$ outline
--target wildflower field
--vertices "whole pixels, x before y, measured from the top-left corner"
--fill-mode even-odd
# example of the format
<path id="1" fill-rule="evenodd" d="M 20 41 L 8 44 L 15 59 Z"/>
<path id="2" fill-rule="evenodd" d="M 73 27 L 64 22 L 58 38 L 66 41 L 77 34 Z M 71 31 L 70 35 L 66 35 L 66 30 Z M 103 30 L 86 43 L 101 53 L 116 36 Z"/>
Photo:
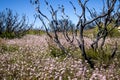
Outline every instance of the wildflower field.
<path id="1" fill-rule="evenodd" d="M 71 51 L 72 56 L 68 57 L 64 56 L 60 57 L 56 57 L 52 56 L 53 54 L 53 52 L 55 52 L 57 48 L 51 49 L 47 42 L 48 40 L 46 36 L 46 35 L 27 35 L 22 38 L 18 39 L 0 39 L 0 80 L 120 80 L 120 43 L 118 43 L 118 49 L 116 54 L 114 58 L 110 62 L 108 59 L 104 59 L 105 57 L 99 57 L 100 59 L 95 59 L 96 64 L 95 69 L 90 68 L 88 63 L 82 59 L 81 55 L 79 50 Z M 114 39 L 107 39 L 106 42 L 110 44 L 108 45 L 112 45 L 112 41 L 110 41 Z M 87 37 L 86 40 L 86 45 L 89 45 L 90 41 Z M 95 55 L 93 54 L 94 57 L 98 57 L 99 56 Z M 119 38 L 116 38 L 119 42 L 120 40 Z M 105 65 L 109 65 L 107 67 L 103 66 Z M 111 50 L 107 50 L 105 51 L 109 51 Z M 52 46 L 52 41 L 51 44 Z M 60 53 L 59 51 L 58 54 Z"/>

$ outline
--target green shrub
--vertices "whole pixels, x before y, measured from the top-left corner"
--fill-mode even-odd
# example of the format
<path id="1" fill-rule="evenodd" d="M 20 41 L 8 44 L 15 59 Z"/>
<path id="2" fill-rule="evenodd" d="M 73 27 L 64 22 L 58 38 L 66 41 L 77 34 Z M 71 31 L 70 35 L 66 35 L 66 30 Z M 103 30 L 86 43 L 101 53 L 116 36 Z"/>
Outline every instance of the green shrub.
<path id="1" fill-rule="evenodd" d="M 52 39 L 48 39 L 48 50 L 50 54 L 50 56 L 55 57 L 65 58 L 67 56 L 69 56 L 65 54 L 64 51 L 63 51 L 52 41 L 50 40 Z M 81 52 L 79 48 L 74 46 L 66 46 L 68 47 L 64 47 L 67 52 L 69 55 L 70 56 L 73 58 L 78 59 L 82 58 L 81 53 L 80 55 Z"/>
<path id="2" fill-rule="evenodd" d="M 4 51 L 10 52 L 14 52 L 19 50 L 19 47 L 15 45 L 10 45 L 2 44 L 1 46 L 0 44 L 1 51 L 3 51 L 6 52 Z"/>
<path id="3" fill-rule="evenodd" d="M 78 47 L 73 47 L 75 48 L 69 47 L 68 46 L 67 50 L 70 54 L 72 58 L 78 59 L 82 58 L 81 51 Z"/>
<path id="4" fill-rule="evenodd" d="M 7 32 L 3 32 L 0 36 L 2 38 L 9 38 L 10 39 L 15 37 L 15 35 L 12 31 L 11 33 Z"/>
<path id="5" fill-rule="evenodd" d="M 26 34 L 26 30 L 27 31 L 31 28 L 31 24 L 30 27 L 27 22 L 26 17 L 24 14 L 20 20 L 19 17 L 17 13 L 15 14 L 13 14 L 12 10 L 8 9 L 7 9 L 4 11 L 0 12 L 0 37 L 3 38 L 11 38 L 9 39 L 14 38 L 19 37 L 17 38 L 21 37 Z"/>
<path id="6" fill-rule="evenodd" d="M 108 37 L 120 37 L 120 33 L 117 28 L 112 29 L 113 24 L 110 24 L 109 26 L 107 26 L 107 30 L 108 30 Z M 98 33 L 98 27 L 95 28 L 93 32 L 94 38 L 97 34 Z M 104 28 L 101 28 L 101 30 Z M 112 30 L 111 29 L 112 29 Z"/>
<path id="7" fill-rule="evenodd" d="M 105 66 L 110 64 L 111 60 L 110 61 L 111 53 L 111 49 L 107 47 L 108 48 L 106 48 L 103 50 L 97 49 L 99 50 L 95 51 L 92 49 L 88 49 L 86 52 L 88 57 L 94 62 L 96 66 Z"/>
<path id="8" fill-rule="evenodd" d="M 41 30 L 36 30 L 32 29 L 28 31 L 27 30 L 27 34 L 37 35 L 41 35 L 45 34 L 45 31 Z"/>
<path id="9" fill-rule="evenodd" d="M 53 57 L 65 57 L 65 55 L 63 51 L 59 48 L 57 48 L 57 47 L 53 45 L 49 45 L 50 56 L 51 55 Z"/>
<path id="10" fill-rule="evenodd" d="M 120 37 L 120 33 L 116 27 L 115 29 L 114 29 L 108 33 L 109 35 L 107 36 L 112 37 Z"/>

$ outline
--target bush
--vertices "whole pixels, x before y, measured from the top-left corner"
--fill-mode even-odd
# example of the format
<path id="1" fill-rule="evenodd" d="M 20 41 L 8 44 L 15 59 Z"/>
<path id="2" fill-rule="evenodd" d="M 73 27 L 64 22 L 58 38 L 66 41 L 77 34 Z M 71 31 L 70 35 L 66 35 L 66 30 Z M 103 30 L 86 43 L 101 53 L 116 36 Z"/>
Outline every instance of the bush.
<path id="1" fill-rule="evenodd" d="M 62 50 L 53 45 L 49 45 L 50 56 L 55 57 L 62 57 L 60 58 L 65 57 L 65 55 Z"/>
<path id="2" fill-rule="evenodd" d="M 97 67 L 103 66 L 104 67 L 110 65 L 111 61 L 111 48 L 109 46 L 108 44 L 106 48 L 105 46 L 103 50 L 98 49 L 97 51 L 92 50 L 94 49 L 89 49 L 86 51 L 87 55 L 93 62 L 94 63 L 95 63 Z"/>
<path id="3" fill-rule="evenodd" d="M 107 26 L 107 30 L 108 30 L 108 37 L 120 37 L 120 33 L 119 30 L 117 28 L 112 29 L 113 24 L 112 23 L 109 26 Z M 97 34 L 98 33 L 98 27 L 95 28 L 93 32 L 94 32 L 93 35 L 94 35 L 94 38 Z M 102 29 L 102 28 L 101 29 Z M 112 30 L 111 29 L 112 29 Z"/>
<path id="4" fill-rule="evenodd" d="M 57 21 L 58 26 L 55 26 L 53 27 L 54 22 L 57 22 L 55 20 L 51 21 L 49 25 L 50 29 L 50 31 L 56 31 L 61 32 L 66 30 L 67 31 L 75 30 L 75 24 L 73 24 L 71 20 L 63 19 Z"/>
<path id="5" fill-rule="evenodd" d="M 48 38 L 47 40 L 46 38 L 48 46 L 48 51 L 49 55 L 53 57 L 53 58 L 57 58 L 55 57 L 60 58 L 60 60 L 66 58 L 68 55 L 65 54 L 64 51 L 63 51 L 59 48 L 57 44 L 55 44 L 52 40 Z M 78 59 L 82 58 L 81 53 L 80 55 L 81 52 L 79 48 L 77 47 L 64 44 L 63 45 L 67 47 L 63 47 L 67 50 L 65 51 L 70 55 L 68 56 L 76 59 Z"/>
<path id="6" fill-rule="evenodd" d="M 3 52 L 7 51 L 8 52 L 14 52 L 19 50 L 19 47 L 16 45 L 9 45 L 3 44 L 1 45 L 0 46 L 0 50 Z"/>
<path id="7" fill-rule="evenodd" d="M 29 29 L 31 30 L 27 31 L 27 34 L 38 35 L 46 34 L 45 33 L 45 31 L 41 30 Z"/>
<path id="8" fill-rule="evenodd" d="M 24 14 L 21 19 L 20 21 L 19 18 L 19 17 L 17 13 L 15 14 L 13 14 L 12 10 L 8 9 L 7 9 L 4 11 L 0 12 L 0 37 L 3 38 L 10 38 L 21 37 L 27 33 L 25 32 L 31 28 L 31 26 L 29 26 L 26 20 L 26 16 Z"/>
<path id="9" fill-rule="evenodd" d="M 111 37 L 120 37 L 120 33 L 116 27 L 115 29 L 114 29 L 111 31 L 110 31 L 108 36 Z"/>
<path id="10" fill-rule="evenodd" d="M 55 58 L 56 57 L 60 58 L 60 60 L 66 58 L 68 56 L 66 55 L 65 55 L 64 51 L 63 51 L 58 47 L 57 46 L 52 44 L 48 44 L 49 46 L 48 45 L 50 56 L 51 56 Z M 71 57 L 75 59 L 79 59 L 82 58 L 81 53 L 80 55 L 81 51 L 80 52 L 79 48 L 75 47 L 76 48 L 72 48 L 71 46 L 67 47 L 66 48 L 67 52 L 70 56 Z"/>

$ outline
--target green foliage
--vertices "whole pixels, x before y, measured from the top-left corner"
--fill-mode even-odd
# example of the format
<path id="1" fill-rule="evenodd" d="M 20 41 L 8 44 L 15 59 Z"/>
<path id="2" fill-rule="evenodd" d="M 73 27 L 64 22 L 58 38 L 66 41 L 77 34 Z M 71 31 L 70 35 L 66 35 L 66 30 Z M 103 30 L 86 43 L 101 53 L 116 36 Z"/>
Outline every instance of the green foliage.
<path id="1" fill-rule="evenodd" d="M 2 38 L 7 38 L 11 39 L 15 37 L 15 33 L 13 32 L 8 33 L 10 32 L 3 32 L 0 36 Z"/>
<path id="2" fill-rule="evenodd" d="M 56 57 L 59 58 L 60 61 L 65 59 L 67 56 L 64 52 L 64 50 L 63 52 L 60 48 L 53 44 L 48 44 L 49 46 L 48 45 L 49 51 L 50 52 L 48 52 L 51 57 L 56 58 Z M 68 47 L 67 46 L 66 50 L 69 55 L 73 58 L 75 59 L 79 59 L 82 58 L 81 54 L 79 53 L 81 53 L 80 49 L 76 48 L 72 49 L 74 48 Z"/>
<path id="3" fill-rule="evenodd" d="M 56 31 L 61 32 L 65 30 L 68 31 L 76 29 L 75 28 L 75 24 L 73 24 L 71 20 L 66 19 L 63 19 L 55 21 L 54 20 L 50 22 L 49 26 L 51 31 Z M 56 21 L 58 26 L 54 26 L 53 24 L 56 24 Z"/>
<path id="4" fill-rule="evenodd" d="M 94 29 L 96 28 L 94 28 L 90 29 L 84 30 L 83 34 L 84 36 L 92 39 L 94 36 Z"/>
<path id="5" fill-rule="evenodd" d="M 116 27 L 115 29 L 114 29 L 108 33 L 109 35 L 107 36 L 112 37 L 120 37 L 120 33 Z M 109 27 L 109 29 L 110 29 L 110 28 Z"/>
<path id="6" fill-rule="evenodd" d="M 19 50 L 19 47 L 15 45 L 9 45 L 3 44 L 1 45 L 0 46 L 0 50 L 4 52 L 5 51 L 10 52 L 14 52 Z"/>
<path id="7" fill-rule="evenodd" d="M 117 28 L 112 29 L 113 27 L 112 28 L 113 24 L 112 23 L 108 26 L 107 27 L 108 33 L 108 37 L 120 37 L 120 33 Z M 98 27 L 96 27 L 93 32 L 94 37 L 97 35 L 98 31 Z M 102 27 L 101 30 L 103 29 Z"/>
<path id="8" fill-rule="evenodd" d="M 27 34 L 37 35 L 41 35 L 45 34 L 45 31 L 41 30 L 36 30 L 32 29 L 28 31 L 27 30 Z"/>
<path id="9" fill-rule="evenodd" d="M 63 51 L 55 45 L 49 44 L 47 45 L 49 45 L 48 49 L 49 47 L 50 56 L 55 57 L 57 57 L 61 59 L 64 59 L 66 56 L 64 52 L 65 51 Z M 74 48 L 70 47 L 66 47 L 66 50 L 72 58 L 78 59 L 82 58 L 81 53 L 80 55 L 81 52 L 79 48 L 75 48 L 74 46 Z"/>
<path id="10" fill-rule="evenodd" d="M 70 54 L 72 58 L 78 59 L 82 58 L 80 49 L 77 47 L 72 48 L 74 47 L 68 47 L 67 50 Z"/>
<path id="11" fill-rule="evenodd" d="M 19 38 L 26 34 L 26 31 L 30 29 L 31 28 L 31 24 L 30 27 L 27 22 L 26 17 L 24 14 L 20 20 L 19 17 L 17 13 L 13 14 L 12 10 L 8 9 L 7 9 L 4 11 L 0 12 L 0 37 L 3 38 L 8 38 L 12 39 L 13 38 L 17 38 L 15 37 Z"/>
<path id="12" fill-rule="evenodd" d="M 71 78 L 74 77 L 74 73 L 71 73 L 69 69 L 66 69 L 64 73 L 63 75 L 62 73 L 62 76 L 63 80 L 69 80 L 68 76 L 69 77 L 70 75 Z"/>
<path id="13" fill-rule="evenodd" d="M 57 48 L 57 47 L 53 45 L 49 45 L 50 56 L 55 57 L 62 57 L 60 58 L 65 57 L 65 55 L 63 51 L 59 48 Z"/>
<path id="14" fill-rule="evenodd" d="M 21 33 L 8 32 L 6 31 L 1 34 L 0 35 L 1 38 L 6 38 L 11 39 L 16 38 L 20 38 L 26 34 L 25 32 Z"/>
<path id="15" fill-rule="evenodd" d="M 110 64 L 111 60 L 110 61 L 111 53 L 111 48 L 109 46 L 107 47 L 103 50 L 98 49 L 97 51 L 92 50 L 94 49 L 89 49 L 86 51 L 87 55 L 95 64 L 95 65 L 100 67 L 101 66 L 105 66 Z"/>

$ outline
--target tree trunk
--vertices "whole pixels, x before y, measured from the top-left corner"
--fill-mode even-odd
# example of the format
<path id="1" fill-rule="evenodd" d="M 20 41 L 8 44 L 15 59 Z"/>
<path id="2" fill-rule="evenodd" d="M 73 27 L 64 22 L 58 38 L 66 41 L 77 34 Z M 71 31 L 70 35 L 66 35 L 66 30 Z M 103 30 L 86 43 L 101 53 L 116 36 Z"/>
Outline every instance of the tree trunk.
<path id="1" fill-rule="evenodd" d="M 87 61 L 92 69 L 93 67 L 94 69 L 94 64 L 93 63 L 90 59 L 89 56 L 88 58 L 85 50 L 84 40 L 83 35 L 83 29 L 85 28 L 81 27 L 80 30 L 80 39 L 79 48 L 81 49 L 82 55 L 85 60 L 87 60 Z"/>

